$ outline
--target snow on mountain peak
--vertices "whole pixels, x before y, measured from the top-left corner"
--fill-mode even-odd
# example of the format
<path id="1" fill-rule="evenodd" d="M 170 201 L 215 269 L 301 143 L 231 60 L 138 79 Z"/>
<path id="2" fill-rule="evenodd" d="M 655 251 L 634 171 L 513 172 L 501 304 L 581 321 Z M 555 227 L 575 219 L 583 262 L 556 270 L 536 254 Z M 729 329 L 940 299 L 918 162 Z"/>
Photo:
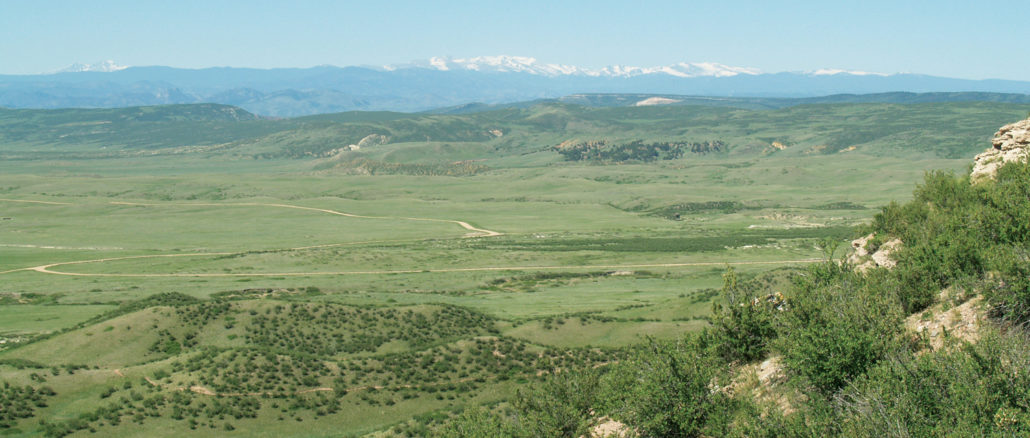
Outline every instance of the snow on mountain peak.
<path id="1" fill-rule="evenodd" d="M 761 74 L 760 70 L 753 68 L 727 66 L 723 64 L 707 62 L 697 63 L 689 63 L 681 62 L 673 65 L 656 67 L 610 66 L 600 70 L 600 75 L 618 77 L 629 77 L 660 73 L 682 78 L 701 77 L 728 77 L 742 74 L 751 75 Z"/>
<path id="2" fill-rule="evenodd" d="M 884 73 L 870 72 L 853 70 L 833 69 L 820 69 L 809 73 L 814 76 L 829 76 L 843 74 L 849 75 L 864 76 L 878 76 L 885 77 L 890 75 Z"/>
<path id="3" fill-rule="evenodd" d="M 58 73 L 75 72 L 112 72 L 122 70 L 129 67 L 116 64 L 113 60 L 107 60 L 93 64 L 89 64 L 75 63 L 70 66 L 58 71 Z"/>
<path id="4" fill-rule="evenodd" d="M 416 62 L 411 66 L 427 68 L 443 71 L 509 72 L 528 73 L 549 76 L 554 76 L 580 73 L 580 69 L 574 66 L 540 63 L 534 58 L 530 57 L 499 55 L 501 56 L 482 56 L 466 58 L 434 57 L 426 61 Z"/>
<path id="5" fill-rule="evenodd" d="M 448 64 L 447 60 L 442 58 L 437 57 L 433 57 L 428 61 L 430 66 L 437 69 L 442 71 L 446 71 L 450 70 L 447 64 Z"/>
<path id="6" fill-rule="evenodd" d="M 651 67 L 642 67 L 615 65 L 597 69 L 589 69 L 571 65 L 542 63 L 531 57 L 500 55 L 498 56 L 482 56 L 466 58 L 434 57 L 424 61 L 417 61 L 411 64 L 399 66 L 395 65 L 383 67 L 389 71 L 409 67 L 427 68 L 442 71 L 462 71 L 524 73 L 555 77 L 555 76 L 574 75 L 601 77 L 629 77 L 654 74 L 664 74 L 679 77 L 727 77 L 741 74 L 754 75 L 762 73 L 757 69 L 744 67 L 734 67 L 712 62 L 692 63 L 680 63 L 667 66 Z"/>
<path id="7" fill-rule="evenodd" d="M 743 75 L 759 75 L 764 73 L 756 68 L 731 66 L 714 62 L 700 62 L 694 63 L 682 62 L 663 66 L 645 67 L 621 65 L 612 65 L 597 69 L 590 69 L 571 65 L 543 63 L 532 57 L 500 55 L 498 56 L 482 56 L 462 58 L 437 57 L 402 65 L 391 65 L 382 67 L 387 71 L 408 68 L 422 68 L 441 71 L 468 71 L 494 73 L 524 73 L 551 77 L 566 76 L 583 76 L 613 78 L 627 78 L 650 75 L 665 75 L 681 78 L 695 78 L 699 77 L 722 78 Z M 886 77 L 891 75 L 882 73 L 854 70 L 832 69 L 819 69 L 802 73 L 811 76 L 828 76 L 841 75 Z"/>

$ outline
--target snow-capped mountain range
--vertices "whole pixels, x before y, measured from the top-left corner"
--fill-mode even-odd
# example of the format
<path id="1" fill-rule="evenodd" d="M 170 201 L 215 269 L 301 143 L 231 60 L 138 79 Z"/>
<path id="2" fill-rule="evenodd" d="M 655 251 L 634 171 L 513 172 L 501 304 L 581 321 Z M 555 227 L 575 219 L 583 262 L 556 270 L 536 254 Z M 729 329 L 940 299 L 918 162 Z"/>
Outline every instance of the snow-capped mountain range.
<path id="1" fill-rule="evenodd" d="M 525 73 L 550 77 L 565 76 L 605 77 L 610 78 L 628 78 L 649 75 L 667 75 L 680 78 L 715 77 L 717 78 L 741 75 L 759 75 L 764 73 L 759 69 L 750 67 L 736 67 L 714 62 L 699 62 L 695 63 L 683 62 L 664 66 L 646 67 L 619 65 L 613 65 L 598 69 L 593 69 L 564 64 L 543 63 L 532 57 L 520 56 L 499 55 L 497 56 L 481 56 L 465 58 L 434 57 L 405 64 L 396 64 L 383 66 L 378 70 L 387 71 L 394 71 L 412 68 L 421 68 L 442 71 L 465 71 L 487 73 Z M 93 72 L 114 72 L 130 68 L 111 60 L 90 64 L 76 63 L 58 71 L 58 73 Z M 887 74 L 843 69 L 820 69 L 804 73 L 816 76 L 835 75 L 880 76 L 889 76 Z"/>
<path id="2" fill-rule="evenodd" d="M 596 69 L 564 64 L 545 63 L 526 56 L 483 56 L 463 58 L 437 57 L 405 64 L 373 67 L 326 67 L 261 69 L 224 67 L 197 69 L 186 69 L 160 66 L 128 67 L 112 61 L 74 65 L 56 73 L 35 75 L 0 75 L 0 107 L 20 108 L 115 107 L 206 102 L 235 105 L 260 115 L 285 117 L 356 110 L 420 111 L 478 103 L 490 105 L 561 98 L 572 95 L 619 94 L 658 96 L 695 96 L 708 97 L 807 98 L 840 94 L 955 92 L 1017 93 L 1016 101 L 1030 95 L 1030 81 L 968 80 L 913 74 L 888 74 L 828 68 L 804 72 L 765 72 L 755 68 L 731 66 L 713 62 L 687 62 L 651 67 L 616 65 Z"/>
<path id="3" fill-rule="evenodd" d="M 617 65 L 608 66 L 600 69 L 591 69 L 565 64 L 543 63 L 532 57 L 500 55 L 501 56 L 482 56 L 466 58 L 436 57 L 410 63 L 383 66 L 383 70 L 392 71 L 408 68 L 424 68 L 442 71 L 467 71 L 501 73 L 526 73 L 551 77 L 568 75 L 575 76 L 625 78 L 647 75 L 662 74 L 682 78 L 709 77 L 730 77 L 740 75 L 760 75 L 762 71 L 756 68 L 730 66 L 713 62 L 702 62 L 694 63 L 682 62 L 666 66 L 644 67 Z M 832 75 L 843 74 L 887 76 L 887 74 L 837 69 L 820 69 L 809 73 L 813 75 Z"/>
<path id="4" fill-rule="evenodd" d="M 89 72 L 113 72 L 123 70 L 130 67 L 128 66 L 119 65 L 111 60 L 108 60 L 92 64 L 75 63 L 65 68 L 58 71 L 58 73 Z"/>

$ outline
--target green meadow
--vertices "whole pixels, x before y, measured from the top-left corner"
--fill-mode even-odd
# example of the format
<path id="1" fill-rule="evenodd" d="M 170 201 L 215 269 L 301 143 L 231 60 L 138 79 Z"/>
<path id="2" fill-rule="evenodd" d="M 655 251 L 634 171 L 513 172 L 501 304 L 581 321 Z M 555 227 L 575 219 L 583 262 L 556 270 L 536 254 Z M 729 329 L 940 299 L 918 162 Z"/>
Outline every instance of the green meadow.
<path id="1" fill-rule="evenodd" d="M 500 402 L 521 385 L 565 367 L 613 362 L 647 338 L 670 339 L 706 326 L 727 266 L 744 278 L 766 278 L 775 286 L 784 273 L 829 256 L 827 248 L 854 238 L 854 226 L 866 223 L 888 201 L 910 199 L 913 187 L 930 168 L 963 172 L 999 126 L 1027 115 L 1027 105 L 988 103 L 806 105 L 766 111 L 707 107 L 589 108 L 554 103 L 464 115 L 349 113 L 281 120 L 224 116 L 224 106 L 159 106 L 142 110 L 0 110 L 0 381 L 54 390 L 26 416 L 2 420 L 0 433 L 31 436 L 184 436 L 259 436 L 397 433 L 410 421 L 426 423 L 467 406 Z M 680 157 L 624 160 L 604 148 L 586 160 L 568 161 L 557 149 L 567 142 L 602 141 L 612 144 L 724 142 L 723 151 L 685 152 Z M 373 134 L 388 139 L 352 148 Z"/>

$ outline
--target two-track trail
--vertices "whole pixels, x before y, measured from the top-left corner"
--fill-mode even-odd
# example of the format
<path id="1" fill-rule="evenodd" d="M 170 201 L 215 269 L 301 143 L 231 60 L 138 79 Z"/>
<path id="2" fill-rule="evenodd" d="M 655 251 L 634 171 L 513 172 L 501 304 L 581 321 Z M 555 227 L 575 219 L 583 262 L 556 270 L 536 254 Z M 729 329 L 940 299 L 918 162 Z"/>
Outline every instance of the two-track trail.
<path id="1" fill-rule="evenodd" d="M 501 233 L 485 229 L 477 228 L 464 221 L 444 219 L 409 217 L 373 216 L 352 214 L 329 209 L 274 203 L 230 203 L 226 204 L 210 203 L 148 203 L 120 202 L 114 201 L 109 204 L 116 205 L 141 206 L 155 207 L 172 206 L 205 206 L 216 207 L 239 206 L 283 208 L 303 210 L 319 212 L 353 218 L 368 219 L 401 220 L 435 222 L 452 223 L 460 226 L 474 233 L 466 237 L 490 237 L 503 235 Z"/>
<path id="2" fill-rule="evenodd" d="M 804 264 L 816 262 L 821 259 L 699 262 L 624 264 L 517 266 L 501 266 L 473 267 L 463 266 L 430 269 L 420 268 L 385 270 L 241 273 L 80 273 L 57 270 L 58 267 L 142 259 L 215 257 L 236 255 L 240 252 L 198 252 L 192 253 L 158 254 L 104 258 L 58 262 L 29 267 L 0 271 L 0 275 L 18 272 L 31 271 L 47 274 L 82 277 L 155 278 L 170 277 L 291 277 L 436 273 L 573 269 L 633 269 L 712 266 Z M 503 233 L 474 226 L 465 221 L 447 219 L 358 215 L 330 209 L 275 203 L 147 203 L 111 201 L 110 205 L 153 207 L 260 207 L 293 209 L 317 212 L 352 218 L 367 219 L 417 221 L 452 223 L 470 231 L 465 237 L 494 237 L 503 235 Z M 278 251 L 291 251 L 349 245 L 402 242 L 411 240 L 384 240 L 374 241 L 326 244 L 283 249 Z M 74 205 L 68 203 L 28 200 L 4 199 L 0 198 L 0 202 L 16 202 L 49 205 Z"/>

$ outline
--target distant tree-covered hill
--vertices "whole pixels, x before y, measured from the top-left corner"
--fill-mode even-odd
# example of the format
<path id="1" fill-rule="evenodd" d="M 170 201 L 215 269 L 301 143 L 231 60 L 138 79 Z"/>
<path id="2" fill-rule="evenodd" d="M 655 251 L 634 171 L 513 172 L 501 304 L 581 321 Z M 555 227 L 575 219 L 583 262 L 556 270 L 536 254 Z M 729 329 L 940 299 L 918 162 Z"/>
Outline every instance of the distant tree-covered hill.
<path id="1" fill-rule="evenodd" d="M 100 109 L 24 110 L 0 108 L 0 154 L 8 159 L 38 154 L 108 155 L 142 150 L 183 152 L 183 148 L 218 148 L 219 152 L 247 158 L 332 159 L 350 162 L 357 160 L 426 164 L 488 159 L 497 167 L 513 161 L 504 157 L 536 157 L 555 164 L 565 159 L 587 159 L 602 163 L 662 160 L 695 160 L 708 155 L 761 158 L 773 154 L 791 156 L 861 153 L 899 157 L 916 155 L 948 158 L 971 157 L 991 135 L 990 127 L 1027 114 L 1030 104 L 995 102 L 946 102 L 898 104 L 870 103 L 809 103 L 764 110 L 688 105 L 590 107 L 558 102 L 543 102 L 525 107 L 510 107 L 464 114 L 413 114 L 390 112 L 350 112 L 285 119 L 263 119 L 237 107 L 210 104 Z M 912 101 L 935 99 L 918 95 L 898 95 Z M 440 155 L 438 148 L 447 145 L 456 152 Z M 861 96 L 838 98 L 860 100 Z"/>
<path id="2" fill-rule="evenodd" d="M 967 80 L 911 74 L 886 75 L 786 73 L 719 76 L 679 76 L 655 73 L 631 76 L 571 74 L 548 75 L 525 71 L 479 71 L 467 69 L 442 70 L 416 67 L 393 69 L 327 66 L 271 69 L 227 68 L 186 69 L 156 66 L 128 68 L 109 72 L 87 71 L 37 75 L 0 75 L 0 106 L 15 108 L 99 108 L 192 103 L 216 103 L 234 105 L 265 116 L 288 117 L 355 110 L 412 112 L 467 105 L 476 101 L 491 106 L 543 99 L 555 99 L 579 93 L 627 94 L 631 97 L 600 98 L 578 95 L 569 98 L 572 103 L 612 105 L 622 101 L 632 104 L 653 95 L 696 96 L 683 100 L 690 104 L 708 104 L 755 108 L 790 106 L 790 99 L 843 94 L 891 93 L 901 90 L 916 93 L 942 93 L 928 101 L 968 100 L 964 97 L 943 95 L 960 92 L 980 93 L 976 100 L 1024 99 L 991 97 L 989 93 L 1030 94 L 1030 82 L 999 80 Z M 825 101 L 899 102 L 906 97 L 882 95 L 871 100 L 830 99 Z M 742 99 L 738 96 L 755 96 L 763 99 Z"/>

